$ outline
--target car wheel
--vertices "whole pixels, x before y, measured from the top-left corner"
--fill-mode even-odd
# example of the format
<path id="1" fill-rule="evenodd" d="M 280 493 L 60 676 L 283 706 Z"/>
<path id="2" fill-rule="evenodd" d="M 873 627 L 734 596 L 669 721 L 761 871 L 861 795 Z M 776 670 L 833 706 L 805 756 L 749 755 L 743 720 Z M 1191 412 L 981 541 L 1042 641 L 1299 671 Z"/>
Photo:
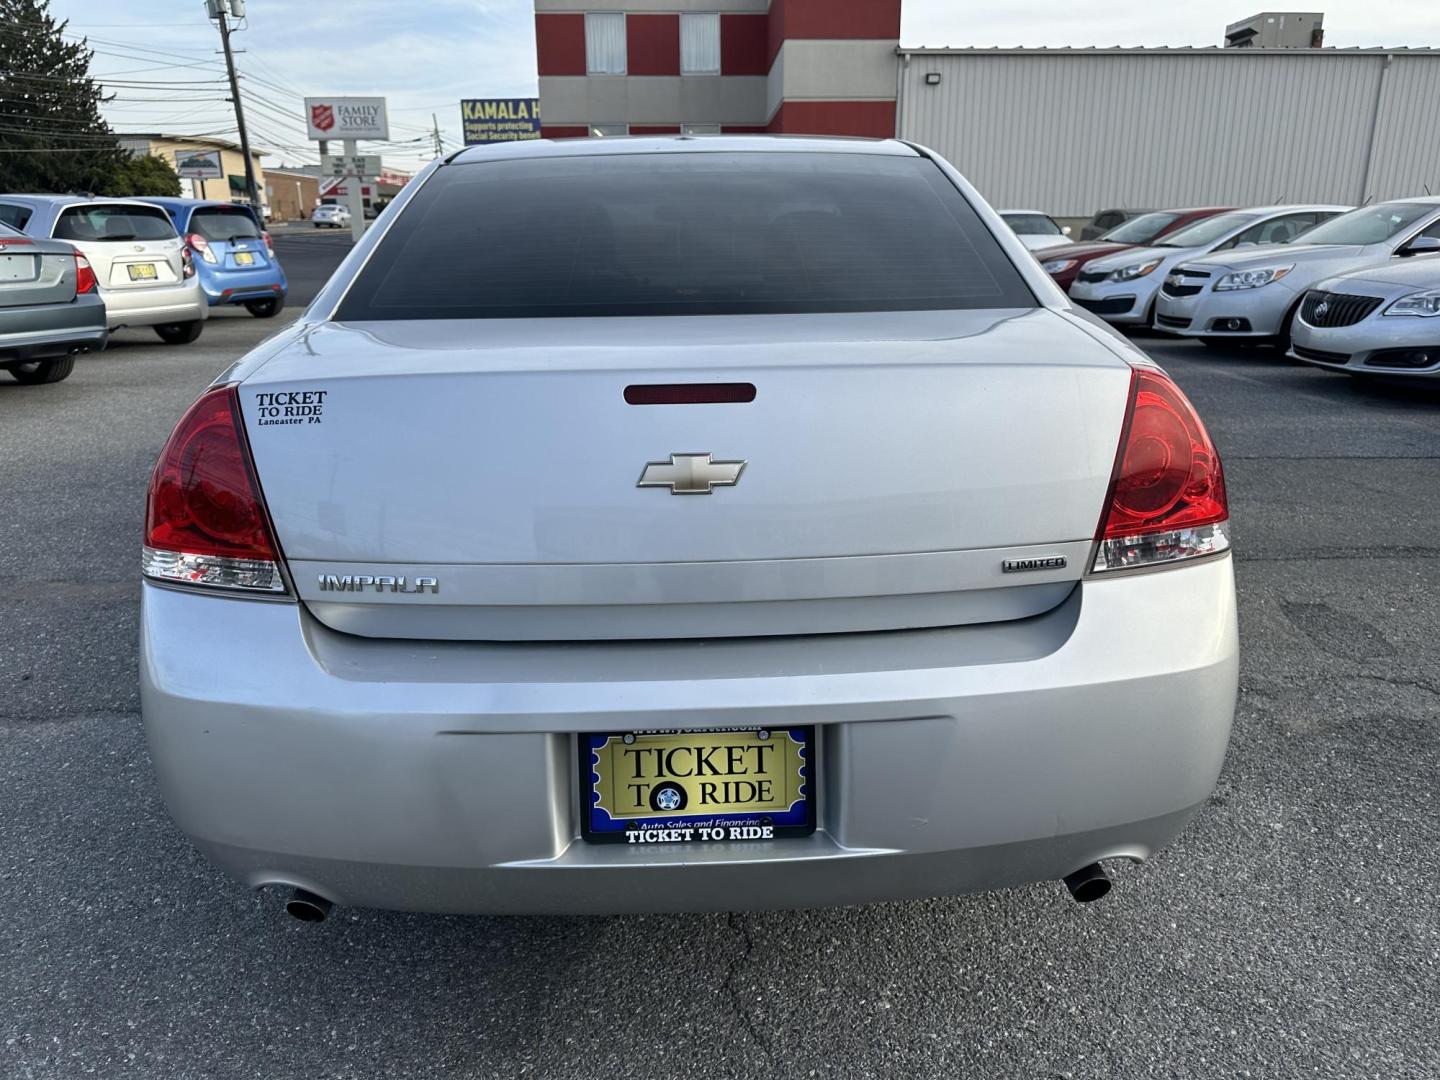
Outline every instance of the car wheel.
<path id="1" fill-rule="evenodd" d="M 75 355 L 70 355 L 50 360 L 16 363 L 9 366 L 10 373 L 19 382 L 29 385 L 56 383 L 65 379 L 72 373 L 75 362 Z"/>
<path id="2" fill-rule="evenodd" d="M 200 336 L 203 325 L 202 319 L 187 322 L 157 325 L 153 328 L 164 344 L 173 345 L 190 343 L 196 340 Z"/>
<path id="3" fill-rule="evenodd" d="M 313 223 L 314 227 L 318 228 L 317 229 L 321 227 L 321 223 L 317 221 Z"/>
<path id="4" fill-rule="evenodd" d="M 284 305 L 284 297 L 276 297 L 264 299 L 247 301 L 244 305 L 251 315 L 258 318 L 271 318 L 281 311 Z"/>

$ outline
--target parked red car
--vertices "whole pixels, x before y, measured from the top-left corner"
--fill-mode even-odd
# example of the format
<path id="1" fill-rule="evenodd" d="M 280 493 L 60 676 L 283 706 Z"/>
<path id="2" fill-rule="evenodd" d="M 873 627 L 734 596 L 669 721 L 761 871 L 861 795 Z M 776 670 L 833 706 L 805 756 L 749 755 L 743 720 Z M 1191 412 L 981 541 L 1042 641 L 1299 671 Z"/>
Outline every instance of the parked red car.
<path id="1" fill-rule="evenodd" d="M 1131 219 L 1113 229 L 1098 240 L 1051 247 L 1035 253 L 1043 267 L 1066 293 L 1084 265 L 1090 261 L 1129 248 L 1147 245 L 1198 220 L 1234 209 L 1230 207 L 1207 207 L 1154 211 Z"/>

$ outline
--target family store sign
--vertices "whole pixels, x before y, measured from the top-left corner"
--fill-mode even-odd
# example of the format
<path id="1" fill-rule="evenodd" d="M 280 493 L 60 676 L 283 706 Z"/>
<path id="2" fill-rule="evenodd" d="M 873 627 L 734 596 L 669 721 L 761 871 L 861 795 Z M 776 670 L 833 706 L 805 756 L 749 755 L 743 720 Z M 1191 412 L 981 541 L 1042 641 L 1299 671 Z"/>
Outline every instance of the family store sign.
<path id="1" fill-rule="evenodd" d="M 389 134 L 386 100 L 381 97 L 306 97 L 305 104 L 308 137 L 312 140 L 374 139 L 388 140 Z"/>

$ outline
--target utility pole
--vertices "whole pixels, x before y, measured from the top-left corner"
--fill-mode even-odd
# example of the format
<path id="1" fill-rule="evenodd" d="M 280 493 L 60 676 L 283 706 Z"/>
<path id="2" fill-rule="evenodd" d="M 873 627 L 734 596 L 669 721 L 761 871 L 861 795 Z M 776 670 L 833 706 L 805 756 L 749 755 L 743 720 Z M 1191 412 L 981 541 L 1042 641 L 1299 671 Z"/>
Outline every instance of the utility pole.
<path id="1" fill-rule="evenodd" d="M 264 213 L 255 177 L 244 114 L 230 41 L 230 30 L 227 20 L 227 14 L 236 18 L 243 18 L 245 13 L 244 0 L 207 0 L 207 12 L 212 20 L 217 20 L 226 63 L 232 100 L 234 104 L 241 150 L 244 162 L 247 195 L 251 206 L 258 216 Z"/>
<path id="2" fill-rule="evenodd" d="M 438 121 L 436 114 L 432 112 L 432 119 L 435 157 L 440 158 L 443 154 L 443 146 Z"/>

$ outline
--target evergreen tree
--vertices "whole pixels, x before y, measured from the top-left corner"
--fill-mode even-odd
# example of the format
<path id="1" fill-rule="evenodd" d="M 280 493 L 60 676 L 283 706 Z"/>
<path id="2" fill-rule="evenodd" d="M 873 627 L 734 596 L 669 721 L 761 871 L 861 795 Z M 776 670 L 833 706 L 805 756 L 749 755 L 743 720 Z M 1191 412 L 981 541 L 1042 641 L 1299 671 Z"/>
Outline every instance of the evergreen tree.
<path id="1" fill-rule="evenodd" d="M 110 185 L 128 158 L 99 112 L 105 97 L 88 72 L 93 54 L 84 41 L 75 44 L 62 38 L 67 22 L 57 22 L 49 13 L 49 0 L 0 0 L 0 192 L 41 192 L 100 191 Z"/>
<path id="2" fill-rule="evenodd" d="M 177 173 L 168 161 L 158 156 L 146 154 L 136 154 L 123 161 L 97 193 L 114 196 L 163 196 L 178 197 L 181 193 L 181 185 Z"/>

